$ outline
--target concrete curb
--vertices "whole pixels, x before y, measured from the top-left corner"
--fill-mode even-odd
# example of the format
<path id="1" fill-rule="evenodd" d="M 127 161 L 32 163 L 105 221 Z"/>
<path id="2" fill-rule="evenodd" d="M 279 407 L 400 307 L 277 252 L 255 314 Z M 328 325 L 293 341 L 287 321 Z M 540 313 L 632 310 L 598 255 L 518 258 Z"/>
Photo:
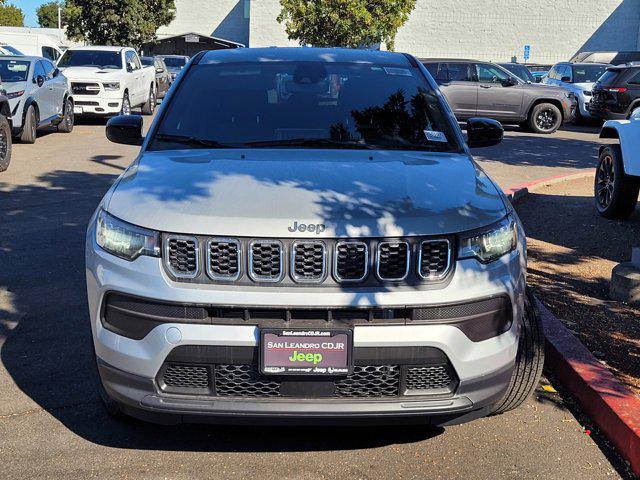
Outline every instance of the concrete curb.
<path id="1" fill-rule="evenodd" d="M 508 196 L 512 203 L 518 202 L 520 200 L 530 193 L 537 191 L 546 186 L 567 181 L 588 177 L 593 177 L 595 173 L 595 169 L 590 169 L 588 170 L 570 174 L 565 174 L 541 179 L 512 186 L 503 190 L 506 195 Z"/>
<path id="2" fill-rule="evenodd" d="M 612 373 L 597 360 L 588 350 L 537 298 L 536 303 L 542 319 L 546 338 L 546 365 L 576 399 L 594 423 L 629 463 L 633 472 L 640 477 L 640 397 L 636 396 L 631 390 L 615 378 Z"/>

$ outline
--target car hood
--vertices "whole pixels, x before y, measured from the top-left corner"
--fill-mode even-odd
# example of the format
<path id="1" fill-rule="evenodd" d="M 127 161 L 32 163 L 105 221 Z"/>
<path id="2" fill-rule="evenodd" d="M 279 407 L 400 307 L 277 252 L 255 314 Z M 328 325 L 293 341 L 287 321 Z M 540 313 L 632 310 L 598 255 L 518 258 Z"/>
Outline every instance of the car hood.
<path id="1" fill-rule="evenodd" d="M 103 69 L 96 67 L 67 67 L 60 69 L 69 80 L 75 80 L 88 79 L 92 81 L 118 79 L 122 76 L 122 69 Z"/>
<path id="2" fill-rule="evenodd" d="M 507 213 L 502 195 L 484 172 L 467 155 L 434 153 L 402 153 L 394 151 L 255 149 L 251 150 L 186 150 L 142 153 L 123 175 L 104 207 L 113 215 L 134 224 L 165 232 L 260 237 L 314 237 L 316 233 L 291 231 L 294 222 L 325 226 L 323 237 L 397 236 L 426 235 L 460 232 L 484 226 L 499 220 Z"/>

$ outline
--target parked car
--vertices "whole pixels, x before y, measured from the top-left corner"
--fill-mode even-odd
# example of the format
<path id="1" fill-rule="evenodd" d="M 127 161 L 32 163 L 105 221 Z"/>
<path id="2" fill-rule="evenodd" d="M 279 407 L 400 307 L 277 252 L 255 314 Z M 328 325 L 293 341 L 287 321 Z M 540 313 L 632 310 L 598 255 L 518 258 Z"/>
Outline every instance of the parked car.
<path id="1" fill-rule="evenodd" d="M 476 116 L 483 116 L 507 123 L 518 124 L 531 129 L 537 133 L 549 134 L 555 132 L 563 123 L 574 120 L 577 102 L 573 94 L 567 91 L 546 86 L 527 84 L 508 71 L 496 64 L 472 60 L 450 59 L 421 59 L 424 64 L 437 82 L 459 121 Z"/>
<path id="2" fill-rule="evenodd" d="M 640 63 L 631 63 L 624 66 L 609 67 L 594 86 L 592 100 L 588 106 L 588 110 L 591 115 L 600 119 L 627 119 L 640 108 Z"/>
<path id="3" fill-rule="evenodd" d="M 176 79 L 177 76 L 187 64 L 189 60 L 189 56 L 179 55 L 161 55 L 158 57 L 162 58 L 170 72 L 172 79 L 172 81 Z"/>
<path id="4" fill-rule="evenodd" d="M 31 32 L 27 29 L 16 27 L 0 27 L 0 42 L 9 45 L 23 54 L 30 56 L 43 57 L 55 62 L 61 57 L 62 51 L 58 42 L 54 36 L 47 34 Z"/>
<path id="5" fill-rule="evenodd" d="M 145 66 L 154 68 L 156 79 L 155 81 L 157 98 L 164 98 L 170 87 L 172 82 L 172 77 L 164 61 L 159 57 L 141 57 L 141 63 Z"/>
<path id="6" fill-rule="evenodd" d="M 581 52 L 576 55 L 569 61 L 573 63 L 601 63 L 615 65 L 620 65 L 632 62 L 640 62 L 640 51 L 599 51 L 597 52 Z"/>
<path id="7" fill-rule="evenodd" d="M 599 157 L 594 186 L 594 196 L 597 211 L 601 216 L 618 219 L 627 219 L 633 212 L 637 202 L 640 189 L 640 108 L 630 116 L 630 121 L 612 120 L 605 122 L 600 134 L 600 138 L 609 139 L 618 139 L 618 144 L 600 146 Z"/>
<path id="8" fill-rule="evenodd" d="M 536 387 L 542 367 L 544 342 L 541 323 L 527 295 L 525 236 L 513 207 L 493 181 L 474 162 L 467 147 L 495 146 L 504 136 L 500 122 L 475 117 L 467 122 L 468 144 L 427 70 L 412 57 L 393 52 L 305 48 L 211 50 L 197 54 L 177 80 L 176 88 L 144 139 L 140 116 L 114 117 L 107 123 L 106 136 L 114 142 L 143 146 L 138 157 L 105 196 L 91 220 L 86 239 L 86 273 L 91 326 L 103 401 L 109 413 L 165 422 L 198 422 L 210 417 L 227 421 L 373 421 L 450 424 L 509 410 L 521 404 Z"/>
<path id="9" fill-rule="evenodd" d="M 574 93 L 578 101 L 578 106 L 577 117 L 591 118 L 592 117 L 587 108 L 592 98 L 593 93 L 592 91 L 596 81 L 603 75 L 609 65 L 596 63 L 578 63 L 562 62 L 553 66 L 544 82 L 546 85 L 559 86 Z"/>
<path id="10" fill-rule="evenodd" d="M 12 146 L 12 131 L 11 108 L 0 76 L 0 173 L 8 169 L 11 160 Z"/>
<path id="11" fill-rule="evenodd" d="M 130 114 L 133 108 L 141 107 L 143 114 L 150 115 L 154 112 L 156 105 L 155 70 L 151 67 L 143 67 L 138 55 L 133 48 L 109 46 L 70 47 L 59 60 L 58 66 L 71 81 L 71 87 L 75 100 L 75 114 L 103 115 Z"/>
<path id="12" fill-rule="evenodd" d="M 73 96 L 70 91 L 67 79 L 50 60 L 40 57 L 16 56 L 0 56 L 0 74 L 12 114 L 12 135 L 24 143 L 34 143 L 36 139 L 36 130 L 43 127 L 54 125 L 60 133 L 68 133 L 72 131 L 74 126 L 74 109 Z"/>
<path id="13" fill-rule="evenodd" d="M 516 63 L 501 63 L 497 65 L 499 65 L 518 77 L 521 80 L 527 83 L 538 83 L 532 73 L 525 65 Z"/>

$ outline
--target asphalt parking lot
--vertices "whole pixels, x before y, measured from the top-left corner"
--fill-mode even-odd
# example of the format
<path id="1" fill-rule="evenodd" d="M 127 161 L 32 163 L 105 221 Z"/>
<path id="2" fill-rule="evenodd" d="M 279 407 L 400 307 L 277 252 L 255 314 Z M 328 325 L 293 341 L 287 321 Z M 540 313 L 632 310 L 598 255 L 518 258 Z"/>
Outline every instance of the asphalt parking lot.
<path id="1" fill-rule="evenodd" d="M 574 413 L 564 396 L 540 388 L 536 396 L 515 412 L 445 429 L 396 427 L 311 429 L 195 426 L 166 427 L 112 421 L 102 409 L 95 390 L 84 282 L 83 249 L 85 225 L 109 185 L 133 158 L 137 148 L 111 144 L 104 137 L 104 122 L 90 122 L 78 125 L 72 134 L 43 134 L 34 145 L 15 145 L 10 170 L 0 175 L 0 460 L 2 478 L 170 478 L 175 479 L 256 477 L 286 479 L 337 478 L 619 478 L 617 457 L 603 444 L 584 433 L 589 423 Z M 502 187 L 594 166 L 597 152 L 595 130 L 585 126 L 543 137 L 515 130 L 508 132 L 504 144 L 477 152 L 480 163 Z"/>

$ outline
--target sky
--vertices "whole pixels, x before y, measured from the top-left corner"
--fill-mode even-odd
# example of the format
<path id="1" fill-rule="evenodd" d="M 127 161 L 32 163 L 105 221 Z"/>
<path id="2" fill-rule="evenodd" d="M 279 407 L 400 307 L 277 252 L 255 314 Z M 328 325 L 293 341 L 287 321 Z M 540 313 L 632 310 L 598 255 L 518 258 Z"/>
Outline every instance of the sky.
<path id="1" fill-rule="evenodd" d="M 10 0 L 6 3 L 13 4 L 22 9 L 25 15 L 25 20 L 24 22 L 25 26 L 38 26 L 37 17 L 35 12 L 37 7 L 44 3 L 47 3 L 48 0 Z"/>

